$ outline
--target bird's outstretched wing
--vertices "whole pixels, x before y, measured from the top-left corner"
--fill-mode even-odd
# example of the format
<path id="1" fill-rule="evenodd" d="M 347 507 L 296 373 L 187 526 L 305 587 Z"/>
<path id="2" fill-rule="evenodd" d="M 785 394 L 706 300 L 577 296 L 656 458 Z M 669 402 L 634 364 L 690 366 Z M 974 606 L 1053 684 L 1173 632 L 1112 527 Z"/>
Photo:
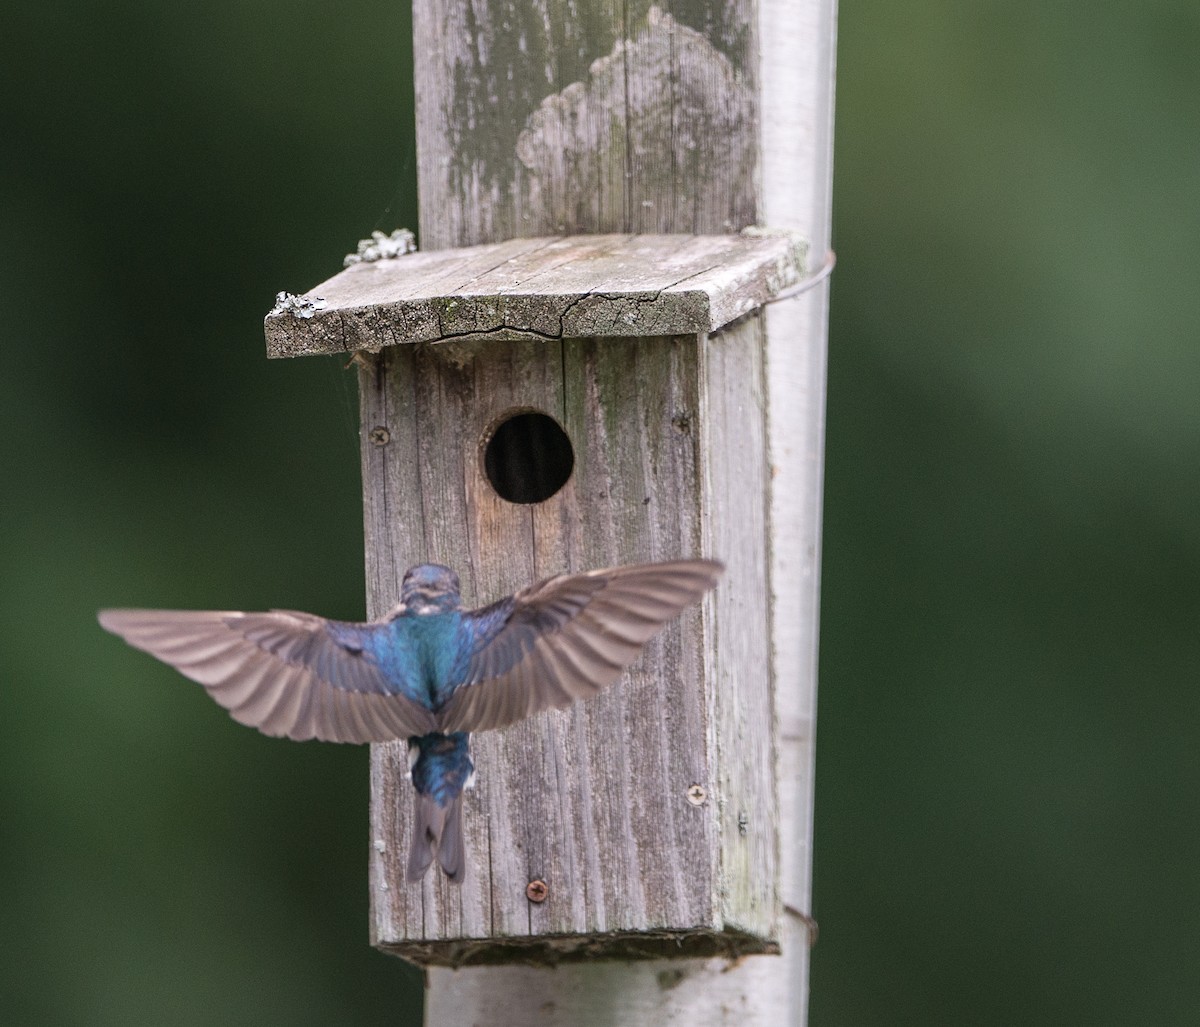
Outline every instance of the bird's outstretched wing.
<path id="1" fill-rule="evenodd" d="M 424 734 L 435 729 L 432 713 L 391 686 L 361 646 L 371 626 L 332 621 L 300 612 L 249 613 L 221 611 L 105 610 L 98 615 L 101 626 L 168 664 L 205 687 L 209 694 L 237 720 L 272 736 L 356 743 L 377 742 Z"/>
<path id="2" fill-rule="evenodd" d="M 438 714 L 439 731 L 473 731 L 498 729 L 544 709 L 565 707 L 575 700 L 589 698 L 616 680 L 654 634 L 717 583 L 724 565 L 712 560 L 683 560 L 672 562 L 627 566 L 547 579 L 496 603 L 465 615 L 479 642 L 462 683 Z"/>

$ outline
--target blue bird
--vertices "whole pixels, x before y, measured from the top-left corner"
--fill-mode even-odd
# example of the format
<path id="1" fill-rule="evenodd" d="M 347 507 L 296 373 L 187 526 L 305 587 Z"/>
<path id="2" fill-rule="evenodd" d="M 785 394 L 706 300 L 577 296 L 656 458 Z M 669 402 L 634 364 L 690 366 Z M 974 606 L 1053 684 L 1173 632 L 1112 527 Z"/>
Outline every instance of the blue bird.
<path id="1" fill-rule="evenodd" d="M 501 728 L 546 709 L 590 697 L 617 680 L 658 630 L 715 585 L 724 567 L 713 560 L 684 560 L 554 576 L 477 610 L 462 609 L 458 576 L 446 566 L 425 563 L 407 570 L 398 605 L 370 624 L 335 621 L 300 612 L 105 610 L 98 615 L 101 626 L 194 679 L 238 721 L 273 736 L 358 743 L 407 739 L 416 808 L 407 879 L 420 881 L 435 857 L 450 881 L 461 882 L 466 865 L 462 829 L 462 795 L 475 774 L 469 751 L 469 733 Z"/>

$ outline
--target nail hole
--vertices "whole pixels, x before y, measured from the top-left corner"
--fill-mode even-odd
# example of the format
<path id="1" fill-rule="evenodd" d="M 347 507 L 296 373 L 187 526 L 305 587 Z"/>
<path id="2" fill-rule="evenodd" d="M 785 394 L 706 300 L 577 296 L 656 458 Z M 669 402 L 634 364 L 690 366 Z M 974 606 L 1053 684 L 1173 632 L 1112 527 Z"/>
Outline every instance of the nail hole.
<path id="1" fill-rule="evenodd" d="M 533 504 L 543 502 L 558 492 L 568 480 L 574 467 L 574 455 L 570 440 L 560 425 L 552 417 L 540 412 L 527 410 L 510 415 L 494 428 L 486 442 L 483 459 L 486 477 L 501 498 L 516 504 Z"/>

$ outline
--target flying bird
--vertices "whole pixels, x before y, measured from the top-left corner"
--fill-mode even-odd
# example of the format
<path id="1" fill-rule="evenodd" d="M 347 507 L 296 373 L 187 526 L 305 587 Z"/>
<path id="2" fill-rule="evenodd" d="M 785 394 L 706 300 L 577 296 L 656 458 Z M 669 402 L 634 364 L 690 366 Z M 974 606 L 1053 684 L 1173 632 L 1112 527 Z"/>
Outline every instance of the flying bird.
<path id="1" fill-rule="evenodd" d="M 444 565 L 422 564 L 409 569 L 403 579 L 400 602 L 380 619 L 367 623 L 336 621 L 301 612 L 277 610 L 263 613 L 113 609 L 99 612 L 101 626 L 201 684 L 236 720 L 271 736 L 357 743 L 407 739 L 416 810 L 407 876 L 413 883 L 424 876 L 435 856 L 450 881 L 461 882 L 465 867 L 461 796 L 475 774 L 468 747 L 470 733 L 501 728 L 551 707 L 561 709 L 614 683 L 662 627 L 716 584 L 724 567 L 714 560 L 681 560 L 554 576 L 476 610 L 462 609 L 458 575 Z"/>

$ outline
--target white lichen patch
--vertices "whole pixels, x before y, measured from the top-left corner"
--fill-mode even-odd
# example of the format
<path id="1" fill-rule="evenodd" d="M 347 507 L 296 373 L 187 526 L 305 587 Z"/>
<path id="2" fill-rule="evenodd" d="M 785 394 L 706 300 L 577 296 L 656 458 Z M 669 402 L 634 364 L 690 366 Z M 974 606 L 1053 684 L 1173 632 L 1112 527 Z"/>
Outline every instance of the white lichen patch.
<path id="1" fill-rule="evenodd" d="M 360 240 L 357 245 L 357 252 L 346 255 L 342 266 L 347 267 L 360 263 L 396 258 L 418 251 L 414 234 L 406 228 L 400 228 L 387 235 L 377 230 L 372 232 L 371 238 Z"/>
<path id="2" fill-rule="evenodd" d="M 299 296 L 283 291 L 277 294 L 274 306 L 267 317 L 287 314 L 297 318 L 306 319 L 311 318 L 315 312 L 326 307 L 327 303 L 324 298 L 317 296 Z"/>

